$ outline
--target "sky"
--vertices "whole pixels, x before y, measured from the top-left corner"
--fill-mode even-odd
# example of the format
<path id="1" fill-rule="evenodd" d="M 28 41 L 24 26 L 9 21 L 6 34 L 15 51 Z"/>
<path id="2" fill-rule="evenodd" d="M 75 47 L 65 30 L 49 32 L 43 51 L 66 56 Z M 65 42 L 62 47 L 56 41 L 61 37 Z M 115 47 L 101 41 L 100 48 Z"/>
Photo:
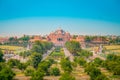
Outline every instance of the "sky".
<path id="1" fill-rule="evenodd" d="M 60 27 L 66 31 L 70 32 L 71 34 L 86 35 L 120 35 L 120 0 L 0 0 L 0 36 L 19 36 L 24 34 L 33 35 L 43 35 L 48 34 L 53 31 L 54 31 Z"/>

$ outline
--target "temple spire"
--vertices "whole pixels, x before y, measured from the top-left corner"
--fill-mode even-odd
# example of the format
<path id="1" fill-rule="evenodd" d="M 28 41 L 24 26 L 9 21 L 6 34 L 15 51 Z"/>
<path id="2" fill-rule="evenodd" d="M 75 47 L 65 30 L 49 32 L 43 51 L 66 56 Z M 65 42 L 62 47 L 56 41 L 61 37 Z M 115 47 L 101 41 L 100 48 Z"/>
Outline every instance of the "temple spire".
<path id="1" fill-rule="evenodd" d="M 59 27 L 58 30 L 61 30 L 61 27 Z"/>

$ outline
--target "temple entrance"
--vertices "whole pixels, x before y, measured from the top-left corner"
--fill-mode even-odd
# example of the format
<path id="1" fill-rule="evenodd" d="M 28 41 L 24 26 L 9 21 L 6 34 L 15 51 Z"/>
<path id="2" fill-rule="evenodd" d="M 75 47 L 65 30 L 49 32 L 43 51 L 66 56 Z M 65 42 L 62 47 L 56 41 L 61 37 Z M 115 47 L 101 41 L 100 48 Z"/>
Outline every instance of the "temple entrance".
<path id="1" fill-rule="evenodd" d="M 57 38 L 57 41 L 63 41 L 63 38 Z"/>

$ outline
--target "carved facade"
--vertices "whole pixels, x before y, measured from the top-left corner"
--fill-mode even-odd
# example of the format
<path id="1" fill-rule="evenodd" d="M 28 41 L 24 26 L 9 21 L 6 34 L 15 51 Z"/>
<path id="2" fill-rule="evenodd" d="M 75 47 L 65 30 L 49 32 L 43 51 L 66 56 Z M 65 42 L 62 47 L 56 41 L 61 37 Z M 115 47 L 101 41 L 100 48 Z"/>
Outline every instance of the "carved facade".
<path id="1" fill-rule="evenodd" d="M 70 37 L 70 33 L 63 31 L 65 30 L 59 29 L 54 32 L 51 32 L 48 36 L 47 38 L 49 42 L 50 41 L 53 42 L 55 46 L 64 46 L 65 42 L 70 40 L 71 36 Z"/>

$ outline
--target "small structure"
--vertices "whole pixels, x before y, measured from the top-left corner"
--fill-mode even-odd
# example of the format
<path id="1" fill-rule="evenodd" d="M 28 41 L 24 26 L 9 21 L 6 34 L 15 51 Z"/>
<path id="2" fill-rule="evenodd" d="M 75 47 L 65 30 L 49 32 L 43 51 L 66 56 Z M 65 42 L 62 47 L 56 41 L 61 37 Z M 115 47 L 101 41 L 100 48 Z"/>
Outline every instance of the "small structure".
<path id="1" fill-rule="evenodd" d="M 76 37 L 76 41 L 78 41 L 81 45 L 82 48 L 85 48 L 86 47 L 85 42 L 85 36 L 82 36 L 78 35 L 80 36 Z"/>
<path id="2" fill-rule="evenodd" d="M 42 39 L 42 37 L 40 36 L 33 36 L 33 39 L 30 39 L 30 42 L 41 41 Z"/>

